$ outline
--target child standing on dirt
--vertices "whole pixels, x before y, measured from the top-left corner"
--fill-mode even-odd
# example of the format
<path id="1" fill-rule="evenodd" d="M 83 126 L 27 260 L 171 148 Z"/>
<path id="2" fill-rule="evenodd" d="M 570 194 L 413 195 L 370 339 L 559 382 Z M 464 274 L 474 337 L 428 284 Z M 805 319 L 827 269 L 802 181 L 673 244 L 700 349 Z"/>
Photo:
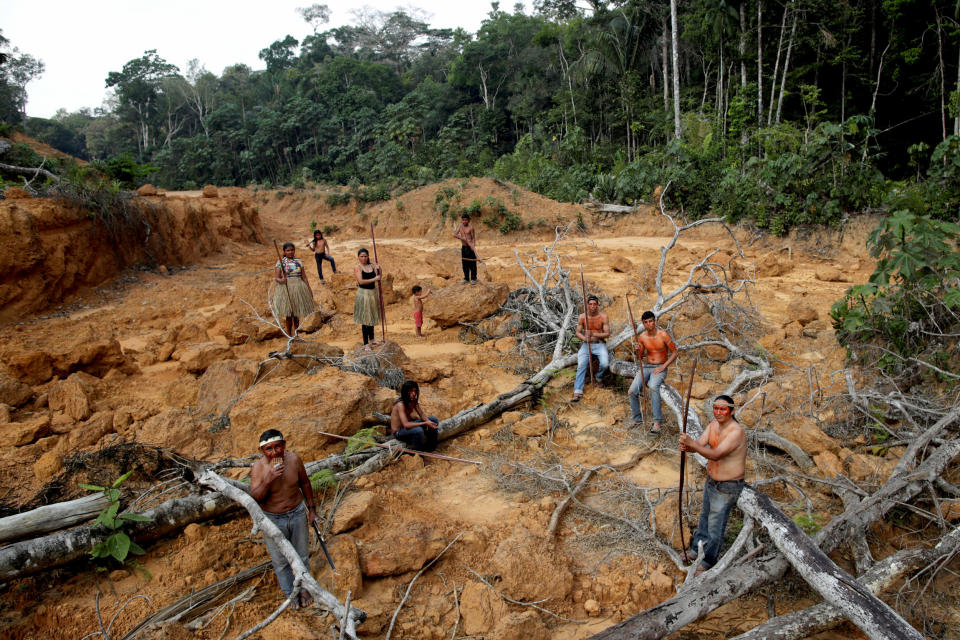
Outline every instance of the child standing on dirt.
<path id="1" fill-rule="evenodd" d="M 427 298 L 432 293 L 431 289 L 424 292 L 420 285 L 416 285 L 412 287 L 412 296 L 413 312 L 416 330 L 416 337 L 422 338 L 421 328 L 423 323 L 423 299 Z"/>

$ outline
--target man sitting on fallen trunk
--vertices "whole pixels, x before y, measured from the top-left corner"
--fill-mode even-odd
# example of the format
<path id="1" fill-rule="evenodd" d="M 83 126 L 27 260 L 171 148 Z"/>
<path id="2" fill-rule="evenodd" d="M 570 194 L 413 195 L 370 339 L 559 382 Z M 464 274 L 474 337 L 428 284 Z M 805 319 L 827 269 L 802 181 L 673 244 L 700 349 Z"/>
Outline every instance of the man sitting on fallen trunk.
<path id="1" fill-rule="evenodd" d="M 699 454 L 708 459 L 707 469 L 708 477 L 704 487 L 702 509 L 698 527 L 689 550 L 684 550 L 683 557 L 686 562 L 691 562 L 697 558 L 700 543 L 704 544 L 704 556 L 696 572 L 697 576 L 717 563 L 730 510 L 735 505 L 744 486 L 746 447 L 745 431 L 737 421 L 733 411 L 735 406 L 731 397 L 719 394 L 714 402 L 713 409 L 714 419 L 703 432 L 699 439 L 695 440 L 687 434 L 681 434 L 679 441 L 680 450 Z"/>
<path id="2" fill-rule="evenodd" d="M 259 449 L 263 456 L 253 464 L 251 472 L 251 495 L 264 511 L 266 517 L 278 527 L 283 535 L 294 547 L 304 564 L 309 568 L 309 547 L 308 520 L 314 524 L 318 519 L 312 487 L 300 455 L 285 449 L 285 441 L 281 432 L 275 429 L 269 429 L 260 436 Z M 264 540 L 270 555 L 281 589 L 288 598 L 292 594 L 294 581 L 293 572 L 289 563 L 275 544 L 265 536 Z M 303 591 L 294 598 L 293 608 L 306 607 L 313 603 L 312 597 L 307 591 Z"/>

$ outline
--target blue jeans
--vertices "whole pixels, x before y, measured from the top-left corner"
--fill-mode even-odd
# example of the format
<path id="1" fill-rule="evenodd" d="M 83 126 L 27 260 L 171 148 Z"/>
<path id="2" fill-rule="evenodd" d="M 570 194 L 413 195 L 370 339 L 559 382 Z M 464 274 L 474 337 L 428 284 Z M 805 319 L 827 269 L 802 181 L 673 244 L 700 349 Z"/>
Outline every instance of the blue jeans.
<path id="1" fill-rule="evenodd" d="M 661 365 L 644 364 L 641 371 L 635 377 L 628 393 L 634 422 L 641 422 L 641 417 L 639 397 L 641 385 L 641 374 L 649 392 L 654 422 L 662 422 L 662 410 L 659 389 L 667 374 L 667 370 L 655 375 L 652 370 Z"/>
<path id="2" fill-rule="evenodd" d="M 582 343 L 578 355 L 578 362 L 574 389 L 575 393 L 582 394 L 585 384 L 588 365 L 588 357 L 587 353 L 588 343 Z M 590 352 L 598 357 L 599 365 L 599 371 L 595 372 L 596 379 L 601 379 L 605 374 L 609 365 L 609 356 L 605 343 L 589 343 Z"/>
<path id="3" fill-rule="evenodd" d="M 303 562 L 309 568 L 309 542 L 305 503 L 301 502 L 299 506 L 287 512 L 279 514 L 264 512 L 266 517 L 278 527 L 283 535 L 293 546 Z M 280 551 L 279 547 L 265 537 L 264 539 L 280 586 L 285 596 L 290 596 L 293 588 L 293 572 L 287 560 Z"/>
<path id="4" fill-rule="evenodd" d="M 418 451 L 430 452 L 435 450 L 438 442 L 438 433 L 437 429 L 420 426 L 407 429 L 400 429 L 392 435 L 393 437 L 407 445 L 411 449 Z M 430 416 L 426 419 L 436 425 L 440 423 L 436 417 Z"/>
<path id="5" fill-rule="evenodd" d="M 330 256 L 326 254 L 319 254 L 315 253 L 315 258 L 318 274 L 319 280 L 324 280 L 322 268 L 322 261 L 325 260 L 329 262 L 332 268 L 333 273 L 337 273 L 334 259 Z"/>
<path id="6" fill-rule="evenodd" d="M 743 479 L 732 481 L 725 481 L 719 482 L 708 477 L 703 492 L 703 504 L 698 527 L 691 544 L 691 553 L 697 553 L 699 543 L 704 542 L 704 557 L 701 562 L 708 570 L 717 562 L 730 511 L 737 501 L 745 483 Z"/>

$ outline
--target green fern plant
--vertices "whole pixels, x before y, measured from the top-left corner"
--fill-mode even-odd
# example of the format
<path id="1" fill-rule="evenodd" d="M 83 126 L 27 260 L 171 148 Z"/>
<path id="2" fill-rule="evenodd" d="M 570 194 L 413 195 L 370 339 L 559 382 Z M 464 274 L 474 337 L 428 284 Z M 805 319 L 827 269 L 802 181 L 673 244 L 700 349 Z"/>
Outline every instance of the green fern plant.
<path id="1" fill-rule="evenodd" d="M 125 522 L 150 522 L 152 518 L 133 513 L 119 513 L 121 492 L 119 486 L 130 477 L 134 470 L 130 470 L 119 477 L 108 487 L 81 483 L 77 483 L 81 488 L 91 491 L 102 492 L 109 502 L 107 506 L 99 515 L 94 523 L 112 532 L 107 538 L 94 546 L 91 550 L 91 556 L 95 559 L 105 559 L 111 557 L 121 563 L 126 563 L 129 554 L 141 555 L 145 554 L 145 550 L 132 540 L 123 528 Z"/>

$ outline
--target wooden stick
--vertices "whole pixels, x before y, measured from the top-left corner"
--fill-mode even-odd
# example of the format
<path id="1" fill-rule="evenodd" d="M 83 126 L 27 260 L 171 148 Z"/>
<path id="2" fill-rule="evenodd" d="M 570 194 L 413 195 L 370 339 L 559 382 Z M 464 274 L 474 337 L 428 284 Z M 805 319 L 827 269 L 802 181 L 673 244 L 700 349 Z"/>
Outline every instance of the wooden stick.
<path id="1" fill-rule="evenodd" d="M 586 294 L 585 281 L 582 267 L 582 263 L 580 266 L 581 284 L 584 310 L 585 330 L 588 340 L 587 339 L 588 355 L 588 365 L 591 383 L 594 383 L 594 376 L 592 364 L 592 351 L 590 339 L 589 318 L 587 312 L 587 299 Z"/>
<path id="2" fill-rule="evenodd" d="M 377 287 L 381 325 L 381 341 L 385 343 L 385 309 L 382 290 L 382 280 L 378 280 L 376 283 Z M 377 264 L 376 273 L 382 277 L 382 272 L 377 255 L 377 251 L 374 230 L 374 225 L 371 221 L 370 228 L 371 239 L 374 255 L 374 262 Z"/>
<path id="3" fill-rule="evenodd" d="M 680 474 L 678 500 L 678 521 L 681 544 L 685 556 L 687 547 L 684 540 L 683 527 L 683 494 L 685 475 L 686 452 L 681 449 L 680 468 Z M 692 393 L 692 388 L 699 357 L 698 354 L 693 361 L 682 417 L 682 433 L 686 435 L 689 406 Z"/>
<path id="4" fill-rule="evenodd" d="M 638 335 L 635 322 L 629 300 L 628 294 L 625 294 L 625 299 L 628 315 L 634 338 L 634 344 L 631 348 L 632 359 L 636 362 L 636 357 L 635 344 L 638 339 Z M 640 372 L 641 390 L 640 407 L 641 421 L 645 424 L 644 406 L 646 402 L 646 393 L 644 365 L 641 358 L 640 365 Z"/>
<path id="5" fill-rule="evenodd" d="M 477 461 L 447 456 L 440 454 L 418 451 L 401 447 L 398 449 L 381 443 L 371 442 L 373 446 L 389 450 L 398 450 L 405 453 L 409 453 L 437 459 L 478 465 L 482 465 L 483 461 Z M 318 434 L 343 440 L 350 440 L 351 437 L 319 431 Z"/>

